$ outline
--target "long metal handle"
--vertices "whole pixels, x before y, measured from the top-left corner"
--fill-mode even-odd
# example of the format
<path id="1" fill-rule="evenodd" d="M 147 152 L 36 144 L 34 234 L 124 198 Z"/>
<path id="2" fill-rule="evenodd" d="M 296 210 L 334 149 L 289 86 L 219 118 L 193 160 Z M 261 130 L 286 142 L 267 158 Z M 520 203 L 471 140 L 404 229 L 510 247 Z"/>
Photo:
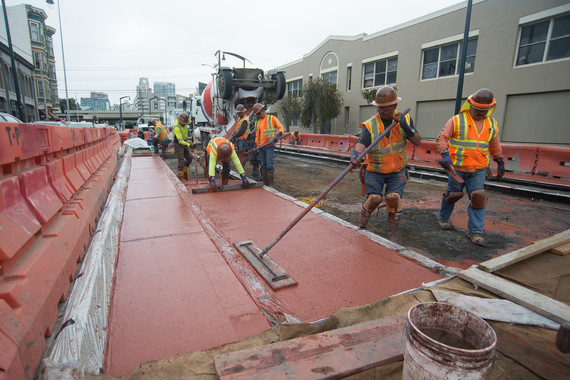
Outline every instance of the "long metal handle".
<path id="1" fill-rule="evenodd" d="M 297 218 L 290 223 L 288 227 L 284 230 L 265 248 L 260 252 L 259 257 L 261 258 L 290 230 L 324 197 L 346 174 L 355 167 L 354 166 L 351 162 L 348 167 L 315 199 L 313 201 L 309 206 L 305 208 Z M 379 143 L 382 138 L 386 136 L 397 123 L 397 121 L 393 121 L 365 150 L 357 157 L 355 161 L 361 161 L 366 155 L 372 149 Z M 403 113 L 404 116 L 411 110 L 408 108 Z"/>

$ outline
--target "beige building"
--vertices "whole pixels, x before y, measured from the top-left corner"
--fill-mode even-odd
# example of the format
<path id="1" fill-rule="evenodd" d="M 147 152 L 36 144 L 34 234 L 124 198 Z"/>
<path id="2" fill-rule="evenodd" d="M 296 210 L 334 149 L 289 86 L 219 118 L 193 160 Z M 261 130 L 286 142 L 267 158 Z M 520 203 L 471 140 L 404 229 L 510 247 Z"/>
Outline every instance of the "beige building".
<path id="1" fill-rule="evenodd" d="M 340 115 L 327 126 L 327 132 L 334 134 L 357 133 L 361 123 L 376 113 L 375 107 L 368 105 L 362 94 L 362 90 L 374 90 L 385 84 L 395 85 L 402 100 L 398 109 L 411 108 L 411 114 L 417 127 L 424 139 L 435 139 L 445 123 L 454 113 L 459 77 L 459 66 L 468 1 L 456 5 L 397 26 L 370 35 L 346 36 L 331 36 L 300 60 L 281 66 L 287 78 L 287 94 L 298 96 L 304 84 L 313 79 L 320 78 L 335 82 L 344 99 L 344 105 Z M 464 99 L 478 89 L 486 87 L 494 92 L 498 106 L 493 116 L 499 122 L 501 141 L 510 143 L 570 144 L 570 128 L 566 111 L 570 106 L 570 2 L 562 0 L 474 0 L 472 5 L 462 98 Z M 291 130 L 303 129 L 293 121 Z"/>

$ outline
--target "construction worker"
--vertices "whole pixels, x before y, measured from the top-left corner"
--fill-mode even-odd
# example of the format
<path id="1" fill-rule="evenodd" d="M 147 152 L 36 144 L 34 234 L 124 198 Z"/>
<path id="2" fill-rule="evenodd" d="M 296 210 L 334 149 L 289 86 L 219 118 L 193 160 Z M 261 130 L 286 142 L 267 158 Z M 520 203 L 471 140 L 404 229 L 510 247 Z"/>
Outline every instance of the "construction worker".
<path id="1" fill-rule="evenodd" d="M 242 180 L 243 184 L 247 186 L 249 182 L 246 177 L 244 170 L 232 144 L 225 138 L 218 137 L 211 140 L 210 141 L 206 149 L 206 159 L 210 184 L 209 191 L 217 191 L 217 186 L 215 181 L 216 165 L 218 161 L 222 162 L 222 171 L 221 175 L 222 181 L 222 185 L 227 185 L 229 181 L 230 165 L 229 160 L 232 160 Z"/>
<path id="2" fill-rule="evenodd" d="M 459 113 L 448 120 L 443 129 L 436 140 L 438 150 L 442 158 L 441 163 L 444 168 L 451 173 L 455 172 L 464 182 L 460 183 L 452 175 L 448 175 L 448 184 L 447 189 L 443 196 L 439 216 L 439 226 L 445 230 L 452 230 L 452 225 L 450 219 L 455 204 L 463 195 L 463 188 L 466 188 L 470 203 L 468 207 L 468 236 L 475 245 L 485 246 L 486 242 L 482 236 L 485 219 L 485 209 L 487 198 L 484 188 L 486 169 L 489 165 L 489 152 L 493 157 L 494 161 L 498 163 L 498 171 L 497 178 L 501 178 L 505 171 L 502 149 L 498 135 L 498 129 L 496 120 L 490 117 L 496 107 L 496 101 L 493 94 L 489 89 L 483 88 L 471 95 L 463 105 Z"/>
<path id="3" fill-rule="evenodd" d="M 407 159 L 406 148 L 407 140 L 417 146 L 421 144 L 421 137 L 414 127 L 412 119 L 408 114 L 404 115 L 396 110 L 397 105 L 402 99 L 398 97 L 393 87 L 385 86 L 378 89 L 372 104 L 377 107 L 377 114 L 361 124 L 362 131 L 355 147 L 351 152 L 351 163 L 356 167 L 360 166 L 360 161 L 355 159 L 393 122 L 397 123 L 390 131 L 366 156 L 366 172 L 364 176 L 364 181 L 366 189 L 366 198 L 362 205 L 359 223 L 360 228 L 365 229 L 371 214 L 382 202 L 384 197 L 387 210 L 391 233 L 395 232 L 402 209 L 402 202 L 403 192 L 407 179 L 406 169 Z"/>
<path id="4" fill-rule="evenodd" d="M 264 185 L 272 187 L 274 178 L 274 145 L 282 135 L 284 131 L 284 129 L 280 122 L 275 116 L 267 115 L 264 106 L 257 102 L 253 107 L 253 111 L 258 120 L 255 125 L 256 131 L 256 139 L 255 141 L 258 148 L 266 144 L 267 145 L 259 149 L 259 156 L 261 164 L 261 172 Z"/>
<path id="5" fill-rule="evenodd" d="M 173 126 L 173 130 L 174 140 L 173 144 L 178 161 L 177 167 L 178 175 L 178 179 L 190 180 L 189 167 L 192 161 L 192 156 L 190 152 L 190 148 L 194 148 L 195 144 L 193 140 L 193 132 L 191 135 L 190 142 L 186 141 L 189 139 L 189 130 L 188 126 L 189 120 L 189 116 L 186 112 L 182 112 L 177 115 L 177 120 Z"/>
<path id="6" fill-rule="evenodd" d="M 159 153 L 159 146 L 161 151 L 160 156 L 165 159 L 168 142 L 168 137 L 165 128 L 160 121 L 150 121 L 154 127 L 154 137 L 152 141 L 155 155 Z"/>
<path id="7" fill-rule="evenodd" d="M 236 108 L 237 121 L 237 125 L 235 130 L 233 134 L 230 139 L 230 142 L 234 144 L 239 157 L 242 164 L 246 161 L 247 157 L 245 153 L 247 150 L 247 143 L 246 139 L 250 131 L 250 123 L 249 118 L 245 115 L 246 109 L 243 105 L 239 104 Z"/>
<path id="8" fill-rule="evenodd" d="M 249 152 L 248 157 L 252 165 L 252 177 L 255 181 L 259 181 L 261 178 L 260 166 L 259 151 L 257 150 L 250 153 Z M 255 128 L 251 130 L 246 139 L 248 151 L 254 150 L 257 146 L 255 142 L 256 134 L 257 129 Z"/>

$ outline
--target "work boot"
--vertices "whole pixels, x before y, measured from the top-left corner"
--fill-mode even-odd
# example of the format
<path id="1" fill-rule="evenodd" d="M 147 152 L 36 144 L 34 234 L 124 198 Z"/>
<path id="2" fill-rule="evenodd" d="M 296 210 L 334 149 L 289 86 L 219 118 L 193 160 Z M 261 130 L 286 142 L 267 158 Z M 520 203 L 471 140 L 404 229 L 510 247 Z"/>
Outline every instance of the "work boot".
<path id="1" fill-rule="evenodd" d="M 473 233 L 469 232 L 468 235 L 472 243 L 473 243 L 480 246 L 486 246 L 486 244 L 485 240 L 482 236 L 482 234 L 477 233 Z"/>
<path id="2" fill-rule="evenodd" d="M 183 168 L 178 168 L 177 171 L 178 175 L 178 179 L 181 180 L 185 179 L 183 178 L 184 176 L 184 172 Z"/>
<path id="3" fill-rule="evenodd" d="M 366 226 L 370 218 L 371 212 L 370 212 L 363 208 L 361 208 L 361 210 L 359 222 L 359 228 L 364 229 L 366 229 Z"/>
<path id="4" fill-rule="evenodd" d="M 440 228 L 444 230 L 450 230 L 452 229 L 452 225 L 450 221 L 445 221 L 439 220 L 438 223 Z"/>
<path id="5" fill-rule="evenodd" d="M 188 180 L 190 179 L 189 168 L 188 166 L 184 166 L 183 171 L 183 179 Z"/>
<path id="6" fill-rule="evenodd" d="M 255 180 L 257 182 L 261 181 L 260 180 L 260 175 L 259 170 L 255 168 L 252 172 L 252 176 L 253 180 Z"/>
<path id="7" fill-rule="evenodd" d="M 273 187 L 274 177 L 274 171 L 268 171 L 267 174 L 268 181 L 268 185 L 269 187 Z"/>
<path id="8" fill-rule="evenodd" d="M 262 169 L 261 171 L 262 179 L 264 185 L 269 186 L 268 183 L 268 174 L 266 170 Z"/>
<path id="9" fill-rule="evenodd" d="M 398 213 L 388 212 L 388 218 L 389 230 L 388 235 L 389 239 L 392 239 L 395 235 L 398 229 L 399 224 L 400 220 L 400 213 Z"/>
<path id="10" fill-rule="evenodd" d="M 222 184 L 223 186 L 228 185 L 229 181 L 229 173 L 227 174 L 222 174 Z"/>

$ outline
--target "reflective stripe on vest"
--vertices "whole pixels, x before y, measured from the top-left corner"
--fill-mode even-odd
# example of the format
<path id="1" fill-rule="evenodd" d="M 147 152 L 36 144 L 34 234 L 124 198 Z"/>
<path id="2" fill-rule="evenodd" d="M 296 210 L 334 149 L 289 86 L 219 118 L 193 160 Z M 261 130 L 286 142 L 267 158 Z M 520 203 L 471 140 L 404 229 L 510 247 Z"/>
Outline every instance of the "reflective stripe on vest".
<path id="1" fill-rule="evenodd" d="M 250 124 L 249 120 L 247 116 L 242 117 L 244 118 L 239 119 L 237 124 L 236 131 L 240 129 L 241 124 L 244 120 L 247 124 L 247 126 L 245 131 L 241 136 L 236 139 L 239 140 L 245 140 L 250 132 Z"/>
<path id="2" fill-rule="evenodd" d="M 400 171 L 406 166 L 407 162 L 406 148 L 407 142 L 403 131 L 399 126 L 398 122 L 392 129 L 388 135 L 382 138 L 378 144 L 374 148 L 369 151 L 366 158 L 367 170 L 379 173 L 391 173 Z M 371 144 L 385 129 L 378 113 L 373 117 L 362 124 L 370 131 L 371 139 Z M 407 122 L 410 123 L 410 116 L 406 115 Z M 394 115 L 398 112 L 394 110 Z"/>
<path id="3" fill-rule="evenodd" d="M 454 166 L 467 167 L 477 169 L 483 169 L 487 167 L 490 161 L 488 153 L 489 143 L 498 132 L 495 119 L 491 118 L 485 118 L 483 130 L 479 134 L 473 120 L 468 112 L 463 112 L 453 117 L 454 127 L 454 133 L 452 137 L 449 141 L 449 152 Z"/>
<path id="4" fill-rule="evenodd" d="M 269 140 L 272 140 L 278 132 L 278 129 L 273 127 L 273 123 L 272 116 L 270 115 L 268 115 L 268 122 L 267 124 L 268 128 L 263 131 L 263 134 L 269 138 Z"/>
<path id="5" fill-rule="evenodd" d="M 163 125 L 157 125 L 155 128 L 155 133 L 159 139 L 163 140 L 164 139 L 167 137 L 165 129 Z M 160 132 L 157 132 L 158 131 Z"/>
<path id="6" fill-rule="evenodd" d="M 178 121 L 176 121 L 174 125 L 173 131 L 174 137 L 174 141 L 178 143 L 178 138 L 176 137 L 175 130 L 177 127 L 180 131 L 180 135 L 181 133 L 182 140 L 186 140 L 188 136 L 188 127 L 187 125 L 183 127 L 180 125 Z"/>
<path id="7" fill-rule="evenodd" d="M 218 156 L 217 151 L 218 145 L 223 142 L 227 142 L 229 143 L 232 150 L 231 155 L 235 154 L 234 153 L 234 149 L 233 144 L 232 144 L 225 138 L 221 137 L 217 137 L 217 138 L 212 139 L 208 145 L 206 151 L 207 153 L 213 156 L 217 159 Z"/>

